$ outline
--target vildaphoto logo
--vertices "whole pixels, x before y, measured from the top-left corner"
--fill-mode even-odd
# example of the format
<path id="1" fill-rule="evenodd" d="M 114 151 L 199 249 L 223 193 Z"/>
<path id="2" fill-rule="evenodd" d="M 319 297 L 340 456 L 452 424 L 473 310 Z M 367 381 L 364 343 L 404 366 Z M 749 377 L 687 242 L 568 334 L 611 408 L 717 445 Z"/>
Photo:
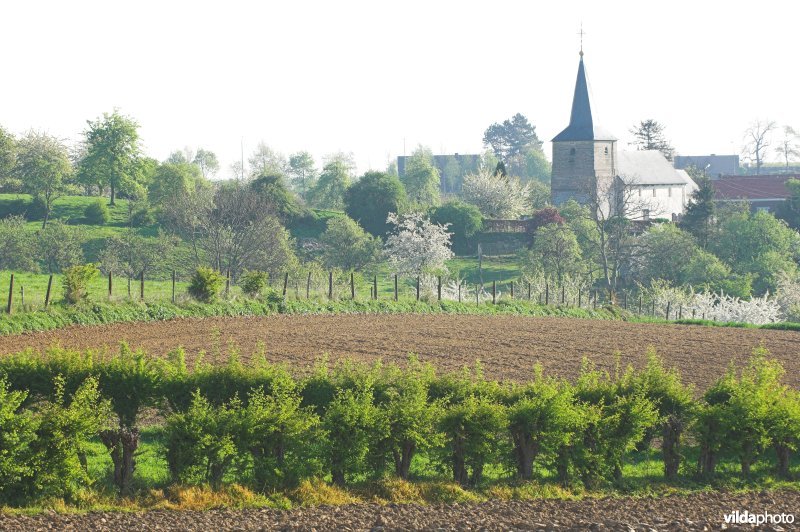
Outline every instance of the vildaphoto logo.
<path id="1" fill-rule="evenodd" d="M 795 520 L 794 514 L 780 513 L 772 514 L 767 512 L 759 513 L 752 513 L 746 510 L 742 512 L 738 510 L 724 515 L 724 520 L 726 524 L 753 524 L 757 525 L 768 524 L 793 524 Z"/>

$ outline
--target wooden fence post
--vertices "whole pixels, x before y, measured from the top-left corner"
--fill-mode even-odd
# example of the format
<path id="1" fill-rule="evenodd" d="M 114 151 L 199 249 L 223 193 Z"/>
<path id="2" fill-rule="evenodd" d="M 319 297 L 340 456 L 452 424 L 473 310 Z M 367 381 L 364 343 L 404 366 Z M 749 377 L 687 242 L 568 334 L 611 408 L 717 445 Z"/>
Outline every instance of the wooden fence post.
<path id="1" fill-rule="evenodd" d="M 12 315 L 13 307 L 13 299 L 14 279 L 14 275 L 12 272 L 10 280 L 8 299 L 7 306 L 7 313 Z"/>
<path id="2" fill-rule="evenodd" d="M 669 320 L 670 312 L 671 301 L 668 301 L 666 311 L 666 318 L 667 322 Z"/>
<path id="3" fill-rule="evenodd" d="M 642 309 L 643 297 L 641 293 L 640 294 L 639 299 L 638 310 L 638 314 L 641 315 L 642 313 Z"/>
<path id="4" fill-rule="evenodd" d="M 442 285 L 441 280 L 441 276 L 437 276 L 437 300 L 441 302 Z"/>
<path id="5" fill-rule="evenodd" d="M 132 280 L 129 273 L 129 275 L 127 279 L 127 289 L 128 299 L 130 300 L 132 297 L 131 286 Z"/>
<path id="6" fill-rule="evenodd" d="M 110 300 L 112 299 L 113 289 L 113 275 L 111 271 L 109 271 L 108 276 L 108 299 Z"/>
<path id="7" fill-rule="evenodd" d="M 545 284 L 545 305 L 549 305 L 549 284 L 547 281 Z"/>
<path id="8" fill-rule="evenodd" d="M 140 300 L 144 301 L 144 271 L 143 269 L 140 275 Z"/>
<path id="9" fill-rule="evenodd" d="M 307 276 L 306 291 L 306 299 L 309 299 L 310 297 L 311 274 L 311 271 L 309 271 Z"/>
<path id="10" fill-rule="evenodd" d="M 651 311 L 651 316 L 654 317 L 655 317 L 655 299 L 653 299 L 651 303 L 652 304 Z"/>
<path id="11" fill-rule="evenodd" d="M 282 296 L 284 300 L 286 299 L 288 284 L 289 273 L 287 271 L 284 276 L 284 279 L 282 292 Z"/>
<path id="12" fill-rule="evenodd" d="M 461 303 L 462 301 L 462 288 L 463 280 L 460 280 L 458 284 L 458 302 Z"/>
<path id="13" fill-rule="evenodd" d="M 227 297 L 228 297 L 230 289 L 230 269 L 227 269 L 226 274 L 225 295 Z"/>
<path id="14" fill-rule="evenodd" d="M 493 281 L 492 284 L 492 303 L 495 304 L 496 304 L 496 281 Z"/>
<path id="15" fill-rule="evenodd" d="M 696 308 L 693 308 L 692 311 L 692 319 L 694 320 L 696 317 Z"/>
<path id="16" fill-rule="evenodd" d="M 679 306 L 678 320 L 682 320 L 682 302 Z"/>
<path id="17" fill-rule="evenodd" d="M 419 301 L 420 297 L 420 278 L 421 277 L 417 276 L 416 281 L 416 300 Z"/>
<path id="18" fill-rule="evenodd" d="M 510 295 L 511 299 L 514 299 L 514 282 L 512 279 L 510 282 Z"/>
<path id="19" fill-rule="evenodd" d="M 596 288 L 594 291 L 593 298 L 593 309 L 596 310 L 597 306 L 597 304 L 598 292 Z"/>
<path id="20" fill-rule="evenodd" d="M 397 302 L 398 300 L 398 275 L 394 273 L 394 301 Z"/>
<path id="21" fill-rule="evenodd" d="M 529 302 L 531 299 L 531 283 L 529 282 L 527 282 L 527 298 Z"/>
<path id="22" fill-rule="evenodd" d="M 172 283 L 172 303 L 174 304 L 176 301 L 176 272 L 177 271 L 173 270 L 171 279 Z"/>
<path id="23" fill-rule="evenodd" d="M 579 288 L 578 293 L 578 307 L 581 308 L 582 308 L 582 289 Z"/>
<path id="24" fill-rule="evenodd" d="M 329 279 L 328 294 L 328 298 L 332 300 L 333 298 L 333 276 L 332 271 L 329 271 Z"/>
<path id="25" fill-rule="evenodd" d="M 561 303 L 562 305 L 565 304 L 566 300 L 565 299 L 565 287 L 562 283 Z"/>
<path id="26" fill-rule="evenodd" d="M 20 285 L 20 303 L 23 310 L 24 312 L 25 300 L 25 296 L 24 285 Z"/>
<path id="27" fill-rule="evenodd" d="M 53 278 L 53 274 L 50 274 L 47 287 L 45 301 L 45 307 L 48 307 L 50 302 L 51 293 Z"/>
<path id="28" fill-rule="evenodd" d="M 354 278 L 354 274 L 351 270 L 350 279 L 350 285 L 351 299 L 355 300 L 355 293 Z"/>
<path id="29" fill-rule="evenodd" d="M 623 291 L 623 307 L 626 311 L 628 308 L 628 293 L 625 291 Z"/>
<path id="30" fill-rule="evenodd" d="M 377 275 L 375 274 L 373 278 L 373 290 L 374 300 L 378 301 L 377 281 Z"/>
<path id="31" fill-rule="evenodd" d="M 480 288 L 478 284 L 476 284 L 476 305 L 479 305 L 479 296 Z"/>

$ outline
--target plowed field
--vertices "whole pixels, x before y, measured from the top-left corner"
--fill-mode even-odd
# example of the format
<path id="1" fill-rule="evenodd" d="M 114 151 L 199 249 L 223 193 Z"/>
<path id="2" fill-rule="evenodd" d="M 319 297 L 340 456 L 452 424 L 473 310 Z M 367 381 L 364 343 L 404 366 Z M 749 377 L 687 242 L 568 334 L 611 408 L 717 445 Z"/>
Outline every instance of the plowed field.
<path id="1" fill-rule="evenodd" d="M 551 373 L 570 377 L 579 372 L 582 357 L 588 357 L 602 368 L 613 370 L 618 356 L 622 364 L 641 365 L 646 359 L 647 347 L 653 346 L 669 365 L 677 367 L 686 380 L 703 389 L 725 371 L 731 361 L 744 362 L 755 347 L 762 345 L 784 364 L 788 384 L 800 386 L 800 332 L 636 323 L 580 319 L 433 315 L 350 315 L 294 316 L 283 315 L 257 318 L 213 318 L 69 328 L 41 333 L 0 337 L 0 354 L 18 351 L 30 347 L 41 349 L 56 343 L 71 348 L 114 348 L 122 339 L 159 357 L 177 346 L 184 346 L 190 358 L 201 351 L 214 352 L 216 343 L 224 353 L 230 345 L 237 345 L 244 360 L 262 344 L 269 360 L 287 362 L 297 371 L 310 367 L 317 358 L 326 353 L 334 360 L 343 356 L 366 361 L 377 360 L 403 362 L 412 351 L 442 370 L 455 370 L 480 358 L 489 377 L 525 381 L 537 361 Z"/>

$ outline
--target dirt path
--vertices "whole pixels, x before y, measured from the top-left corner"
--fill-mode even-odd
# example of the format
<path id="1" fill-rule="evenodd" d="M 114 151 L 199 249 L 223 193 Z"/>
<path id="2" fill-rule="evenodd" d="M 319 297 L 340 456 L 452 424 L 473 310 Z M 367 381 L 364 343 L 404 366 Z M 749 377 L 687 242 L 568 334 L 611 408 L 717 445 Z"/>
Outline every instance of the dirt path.
<path id="1" fill-rule="evenodd" d="M 82 515 L 43 514 L 35 516 L 8 516 L 0 513 L 0 530 L 57 530 L 72 531 L 127 530 L 137 531 L 150 530 L 228 531 L 239 530 L 612 530 L 630 531 L 671 530 L 716 530 L 724 526 L 724 515 L 735 511 L 755 513 L 790 514 L 799 520 L 800 492 L 784 491 L 772 493 L 746 494 L 705 493 L 688 496 L 667 496 L 659 499 L 628 498 L 573 501 L 546 500 L 528 501 L 492 501 L 484 503 L 425 506 L 409 505 L 362 505 L 304 508 L 288 511 L 266 510 L 213 510 L 205 512 L 189 511 L 180 512 L 154 511 L 142 514 L 101 512 Z M 793 530 L 792 524 L 761 526 L 761 530 Z"/>
<path id="2" fill-rule="evenodd" d="M 200 351 L 215 352 L 215 342 L 224 353 L 230 345 L 237 345 L 245 360 L 262 345 L 269 360 L 287 362 L 296 370 L 307 368 L 325 352 L 333 359 L 340 357 L 401 362 L 412 352 L 443 370 L 456 370 L 480 358 L 490 377 L 525 380 L 536 362 L 542 363 L 546 370 L 564 376 L 574 376 L 579 369 L 582 357 L 589 357 L 601 367 L 613 370 L 618 352 L 623 364 L 641 365 L 645 360 L 648 346 L 653 346 L 669 364 L 679 368 L 685 379 L 704 388 L 726 370 L 730 361 L 744 362 L 755 347 L 763 345 L 785 365 L 788 383 L 800 386 L 800 332 L 630 323 L 615 321 L 497 316 L 403 315 L 351 315 L 295 316 L 282 315 L 265 317 L 195 319 L 68 328 L 61 330 L 15 336 L 0 336 L 0 354 L 19 351 L 28 347 L 43 349 L 56 343 L 69 348 L 115 348 L 122 339 L 159 357 L 177 346 L 183 346 L 191 357 Z"/>

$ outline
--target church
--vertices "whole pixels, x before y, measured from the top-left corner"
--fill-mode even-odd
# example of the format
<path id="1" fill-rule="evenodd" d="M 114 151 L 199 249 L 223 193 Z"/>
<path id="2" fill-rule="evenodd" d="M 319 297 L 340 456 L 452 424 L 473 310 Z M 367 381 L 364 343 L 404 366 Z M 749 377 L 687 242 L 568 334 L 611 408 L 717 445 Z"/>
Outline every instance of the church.
<path id="1" fill-rule="evenodd" d="M 676 170 L 661 152 L 655 150 L 633 151 L 618 151 L 616 138 L 597 124 L 593 116 L 583 54 L 581 49 L 569 125 L 552 140 L 551 200 L 554 205 L 559 205 L 571 199 L 603 211 L 604 216 L 621 215 L 634 220 L 648 220 L 658 218 L 677 220 L 684 212 L 692 193 L 698 187 L 684 170 Z"/>

